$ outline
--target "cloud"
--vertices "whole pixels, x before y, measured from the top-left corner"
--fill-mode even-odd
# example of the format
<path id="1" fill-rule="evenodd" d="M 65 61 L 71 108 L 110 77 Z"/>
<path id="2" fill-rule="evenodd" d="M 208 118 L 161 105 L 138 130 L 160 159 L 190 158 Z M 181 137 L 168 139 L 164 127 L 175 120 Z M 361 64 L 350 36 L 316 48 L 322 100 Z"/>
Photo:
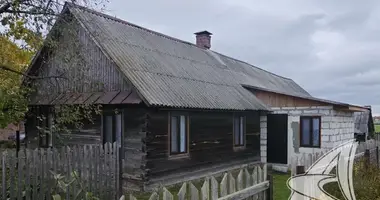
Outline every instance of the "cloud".
<path id="1" fill-rule="evenodd" d="M 380 2 L 376 0 L 370 0 L 365 3 L 354 0 L 338 0 L 334 1 L 324 0 L 315 1 L 293 0 L 284 1 L 280 0 L 261 1 L 257 0 L 242 0 L 238 1 L 222 0 L 203 0 L 181 1 L 169 0 L 151 1 L 145 0 L 135 1 L 113 0 L 107 7 L 109 13 L 128 21 L 190 42 L 195 40 L 193 33 L 202 30 L 207 30 L 213 33 L 212 44 L 212 49 L 222 53 L 245 61 L 273 72 L 293 79 L 313 95 L 318 97 L 361 105 L 372 105 L 374 112 L 380 114 L 380 25 Z"/>

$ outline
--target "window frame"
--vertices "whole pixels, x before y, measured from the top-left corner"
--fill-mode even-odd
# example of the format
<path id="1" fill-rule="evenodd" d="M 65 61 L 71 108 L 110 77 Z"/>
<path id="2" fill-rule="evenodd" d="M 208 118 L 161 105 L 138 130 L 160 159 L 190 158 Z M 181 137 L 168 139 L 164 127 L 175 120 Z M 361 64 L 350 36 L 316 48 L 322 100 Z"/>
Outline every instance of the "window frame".
<path id="1" fill-rule="evenodd" d="M 190 126 L 190 122 L 188 113 L 180 112 L 169 112 L 168 117 L 168 154 L 169 158 L 181 157 L 185 156 L 185 157 L 189 155 L 189 139 L 190 132 L 189 128 Z M 181 141 L 180 138 L 178 138 L 181 134 L 180 132 L 178 133 L 177 134 L 177 138 L 178 152 L 172 152 L 172 117 L 178 117 L 179 120 L 182 117 L 180 116 L 184 116 L 185 118 L 185 152 L 181 152 L 180 149 L 181 146 L 180 145 Z M 180 121 L 179 124 L 181 123 Z"/>
<path id="2" fill-rule="evenodd" d="M 246 146 L 246 116 L 237 114 L 234 114 L 233 117 L 233 128 L 232 132 L 233 140 L 233 147 L 236 148 L 245 148 Z M 235 140 L 235 119 L 238 118 L 239 118 L 239 138 L 241 137 L 240 133 L 241 127 L 241 119 L 243 119 L 243 144 L 240 144 L 240 140 L 238 145 L 237 143 L 236 145 Z"/>
<path id="3" fill-rule="evenodd" d="M 300 138 L 299 136 L 300 140 L 300 147 L 311 148 L 320 148 L 321 146 L 321 116 L 300 116 L 300 132 L 299 130 Z M 303 121 L 304 119 L 308 119 L 310 120 L 309 125 L 309 136 L 310 140 L 308 145 L 303 144 L 303 126 L 304 128 Z M 318 145 L 313 145 L 313 141 L 314 137 L 313 132 L 313 119 L 319 119 L 319 125 L 318 123 L 319 129 L 319 141 Z"/>
<path id="4" fill-rule="evenodd" d="M 113 111 L 104 111 L 101 116 L 101 139 L 103 146 L 106 142 L 105 138 L 106 136 L 106 128 L 105 122 L 106 118 L 110 116 L 112 120 L 111 121 L 111 131 L 112 137 L 111 135 L 112 142 L 110 143 L 117 143 L 118 147 L 121 147 L 123 142 L 123 121 L 124 112 L 121 110 L 119 110 L 117 114 Z M 120 122 L 121 134 L 120 143 L 117 141 L 116 124 L 117 115 L 120 115 Z"/>

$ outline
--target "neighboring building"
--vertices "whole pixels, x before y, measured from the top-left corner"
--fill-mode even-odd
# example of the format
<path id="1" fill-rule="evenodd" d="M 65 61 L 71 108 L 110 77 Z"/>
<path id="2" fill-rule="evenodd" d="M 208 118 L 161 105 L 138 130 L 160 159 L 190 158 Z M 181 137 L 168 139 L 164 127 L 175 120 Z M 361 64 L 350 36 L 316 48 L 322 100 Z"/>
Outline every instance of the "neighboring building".
<path id="1" fill-rule="evenodd" d="M 103 116 L 94 116 L 94 124 L 85 123 L 83 129 L 75 132 L 66 140 L 70 144 L 82 144 L 108 142 L 119 142 L 124 153 L 127 165 L 123 167 L 123 176 L 128 187 L 140 190 L 146 190 L 158 184 L 169 184 L 214 173 L 223 170 L 241 167 L 242 164 L 264 163 L 268 161 L 287 164 L 290 156 L 295 153 L 315 151 L 332 147 L 339 142 L 353 137 L 354 129 L 353 111 L 364 111 L 362 107 L 314 98 L 292 80 L 271 73 L 246 63 L 211 50 L 211 33 L 204 31 L 196 33 L 196 45 L 149 30 L 98 12 L 67 3 L 63 11 L 65 20 L 74 31 L 49 34 L 57 37 L 58 45 L 51 49 L 45 45 L 39 52 L 28 70 L 28 74 L 46 77 L 59 75 L 65 71 L 65 65 L 75 66 L 66 78 L 58 81 L 39 79 L 31 83 L 36 89 L 30 100 L 31 112 L 27 119 L 26 130 L 29 147 L 54 145 L 55 141 L 47 136 L 45 141 L 40 139 L 36 125 L 48 127 L 52 124 L 52 107 L 56 105 L 71 104 L 103 104 Z M 83 56 L 85 62 L 77 62 L 77 58 L 64 63 L 60 60 L 71 54 Z M 48 118 L 42 123 L 36 119 L 40 112 Z M 56 23 L 55 28 L 59 25 L 65 26 L 61 20 Z M 280 115 L 267 114 L 272 110 Z M 302 125 L 300 134 L 299 126 L 300 120 Z"/>
<path id="2" fill-rule="evenodd" d="M 287 94 L 281 91 L 275 91 L 254 87 L 247 86 L 256 96 L 260 100 L 270 106 L 273 113 L 268 115 L 267 128 L 268 126 L 267 153 L 267 162 L 286 165 L 291 164 L 291 160 L 294 155 L 305 153 L 314 153 L 324 151 L 332 148 L 343 142 L 354 138 L 354 112 L 360 112 L 367 111 L 366 108 L 339 102 L 321 99 L 310 96 L 306 91 L 294 94 Z"/>
<path id="3" fill-rule="evenodd" d="M 378 124 L 376 125 L 380 124 L 380 116 L 375 116 L 373 117 L 374 119 L 374 124 Z"/>
<path id="4" fill-rule="evenodd" d="M 375 132 L 374 122 L 373 120 L 371 106 L 366 106 L 368 109 L 364 112 L 358 112 L 354 114 L 355 120 L 355 136 L 358 140 L 359 141 L 365 141 L 371 137 L 373 137 Z"/>

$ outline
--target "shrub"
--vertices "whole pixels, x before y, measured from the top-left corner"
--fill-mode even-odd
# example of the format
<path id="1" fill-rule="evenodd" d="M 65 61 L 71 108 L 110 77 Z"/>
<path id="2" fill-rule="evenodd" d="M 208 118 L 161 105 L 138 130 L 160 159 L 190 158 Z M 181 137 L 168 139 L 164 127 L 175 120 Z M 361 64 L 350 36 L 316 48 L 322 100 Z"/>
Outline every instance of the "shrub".
<path id="1" fill-rule="evenodd" d="M 380 200 L 380 169 L 374 164 L 366 164 L 366 162 L 363 158 L 354 164 L 353 181 L 354 190 L 356 195 L 356 199 L 365 200 Z M 328 193 L 340 199 L 346 199 L 342 195 L 337 182 L 325 184 L 324 188 Z"/>

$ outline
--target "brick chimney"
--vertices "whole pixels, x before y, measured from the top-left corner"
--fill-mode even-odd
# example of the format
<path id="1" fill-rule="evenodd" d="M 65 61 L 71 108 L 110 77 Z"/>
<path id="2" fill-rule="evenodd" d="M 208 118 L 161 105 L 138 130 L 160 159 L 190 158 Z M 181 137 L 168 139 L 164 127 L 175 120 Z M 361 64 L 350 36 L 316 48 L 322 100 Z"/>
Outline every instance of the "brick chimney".
<path id="1" fill-rule="evenodd" d="M 196 45 L 201 48 L 206 49 L 210 49 L 211 45 L 211 35 L 213 34 L 207 31 L 202 31 L 200 32 L 194 33 L 196 36 Z"/>

